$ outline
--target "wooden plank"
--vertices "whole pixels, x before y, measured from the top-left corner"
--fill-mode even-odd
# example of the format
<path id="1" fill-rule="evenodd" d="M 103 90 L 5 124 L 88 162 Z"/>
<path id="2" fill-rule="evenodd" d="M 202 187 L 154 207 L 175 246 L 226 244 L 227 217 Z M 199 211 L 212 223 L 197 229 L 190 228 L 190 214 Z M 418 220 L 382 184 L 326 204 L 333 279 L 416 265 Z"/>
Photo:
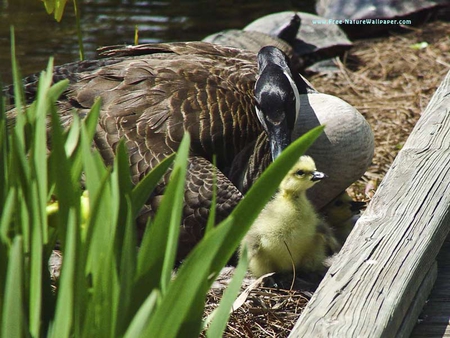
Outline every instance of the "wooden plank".
<path id="1" fill-rule="evenodd" d="M 417 322 L 417 320 L 426 302 L 436 280 L 438 271 L 437 264 L 438 263 L 434 262 L 429 271 L 426 273 L 422 282 L 415 297 L 414 297 L 409 309 L 403 320 L 403 323 L 395 336 L 397 338 L 409 338 Z"/>
<path id="2" fill-rule="evenodd" d="M 425 111 L 379 187 L 371 202 L 311 300 L 295 325 L 290 337 L 395 337 L 424 277 L 432 265 L 441 246 L 449 231 L 450 217 L 449 209 L 450 201 L 450 71 L 433 97 Z"/>
<path id="3" fill-rule="evenodd" d="M 448 236 L 437 257 L 438 265 L 438 276 L 431 294 L 427 303 L 419 317 L 418 322 L 413 331 L 410 337 L 413 338 L 417 338 L 428 337 L 437 338 L 450 336 L 450 240 Z"/>

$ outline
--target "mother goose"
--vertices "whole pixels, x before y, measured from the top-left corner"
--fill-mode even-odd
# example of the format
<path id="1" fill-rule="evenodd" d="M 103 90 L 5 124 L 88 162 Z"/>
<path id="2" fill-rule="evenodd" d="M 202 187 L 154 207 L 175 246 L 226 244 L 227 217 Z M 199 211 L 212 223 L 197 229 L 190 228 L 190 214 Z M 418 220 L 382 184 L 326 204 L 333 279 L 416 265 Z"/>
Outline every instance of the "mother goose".
<path id="1" fill-rule="evenodd" d="M 182 259 L 191 249 L 201 236 L 208 214 L 212 192 L 212 155 L 217 154 L 218 177 L 217 222 L 226 217 L 242 197 L 239 187 L 245 192 L 272 159 L 268 137 L 255 111 L 256 100 L 253 93 L 258 70 L 255 53 L 199 42 L 142 45 L 104 50 L 104 59 L 78 62 L 56 67 L 54 73 L 54 80 L 69 79 L 70 85 L 58 102 L 63 125 L 70 125 L 73 111 L 85 117 L 97 97 L 101 97 L 102 103 L 99 122 L 94 142 L 105 162 L 110 165 L 114 159 L 116 145 L 121 138 L 125 139 L 129 154 L 130 166 L 134 182 L 138 181 L 161 160 L 176 150 L 184 133 L 189 131 L 192 140 L 185 194 L 185 203 L 178 258 Z M 324 205 L 364 173 L 373 155 L 373 137 L 366 121 L 353 107 L 334 97 L 326 96 L 325 104 L 320 93 L 314 92 L 312 88 L 306 87 L 299 91 L 300 111 L 292 129 L 292 137 L 296 138 L 314 126 L 328 120 L 325 133 L 309 153 L 316 158 L 318 169 L 323 165 L 333 168 L 338 174 L 327 180 L 330 189 L 322 187 L 312 199 L 317 202 L 316 207 Z M 147 217 L 153 214 L 164 188 L 162 183 L 154 193 L 148 205 L 142 212 L 137 224 L 144 225 Z M 32 99 L 36 89 L 35 76 L 25 80 L 27 98 Z M 250 164 L 242 177 L 233 176 L 243 159 Z M 334 163 L 336 157 L 341 159 Z"/>

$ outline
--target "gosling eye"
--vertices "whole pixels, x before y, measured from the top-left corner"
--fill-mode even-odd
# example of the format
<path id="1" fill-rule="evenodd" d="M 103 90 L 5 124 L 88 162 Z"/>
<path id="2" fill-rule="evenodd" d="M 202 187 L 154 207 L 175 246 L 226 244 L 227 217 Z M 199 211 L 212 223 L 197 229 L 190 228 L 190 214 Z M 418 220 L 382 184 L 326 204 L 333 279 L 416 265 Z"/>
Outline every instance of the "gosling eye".
<path id="1" fill-rule="evenodd" d="M 345 203 L 341 200 L 338 200 L 335 202 L 335 206 L 338 207 L 344 204 Z"/>
<path id="2" fill-rule="evenodd" d="M 297 176 L 304 176 L 305 172 L 302 170 L 298 170 L 296 173 Z"/>

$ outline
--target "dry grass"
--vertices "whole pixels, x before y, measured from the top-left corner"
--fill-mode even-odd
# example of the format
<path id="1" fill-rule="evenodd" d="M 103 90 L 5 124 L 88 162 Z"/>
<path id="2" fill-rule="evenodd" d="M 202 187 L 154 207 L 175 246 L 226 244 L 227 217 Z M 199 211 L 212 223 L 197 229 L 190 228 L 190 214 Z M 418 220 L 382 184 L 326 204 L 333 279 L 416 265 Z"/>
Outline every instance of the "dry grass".
<path id="1" fill-rule="evenodd" d="M 338 62 L 340 72 L 312 76 L 310 80 L 318 90 L 340 97 L 356 107 L 366 118 L 372 126 L 375 137 L 376 147 L 373 162 L 363 178 L 352 186 L 349 191 L 358 200 L 369 200 L 407 138 L 437 88 L 450 68 L 450 23 L 433 22 L 419 29 L 413 28 L 410 33 L 406 34 L 355 42 L 354 48 L 349 51 L 343 63 Z M 287 337 L 309 298 L 308 293 L 264 288 L 259 287 L 252 290 L 247 300 L 238 310 L 233 313 L 227 327 L 225 337 Z M 207 305 L 207 314 L 215 308 L 220 299 L 222 289 L 212 289 L 209 295 Z M 423 49 L 415 49 L 410 46 L 421 42 L 427 42 L 428 46 Z"/>
<path id="2" fill-rule="evenodd" d="M 295 291 L 272 289 L 274 288 L 259 287 L 251 292 L 245 304 L 234 312 L 229 320 L 227 330 L 223 337 L 230 338 L 253 337 L 283 337 L 288 336 L 293 325 L 310 298 L 301 292 Z M 219 290 L 215 290 L 209 293 L 207 303 L 208 305 L 206 311 L 212 311 L 216 306 L 220 300 L 222 292 Z"/>

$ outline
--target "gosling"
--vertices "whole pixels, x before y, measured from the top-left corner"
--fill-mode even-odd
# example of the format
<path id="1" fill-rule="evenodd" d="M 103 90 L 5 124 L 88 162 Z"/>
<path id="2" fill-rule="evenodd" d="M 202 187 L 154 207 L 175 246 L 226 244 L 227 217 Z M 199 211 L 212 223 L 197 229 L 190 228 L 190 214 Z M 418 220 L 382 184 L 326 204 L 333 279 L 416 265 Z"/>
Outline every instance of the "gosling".
<path id="1" fill-rule="evenodd" d="M 361 210 L 366 207 L 366 202 L 355 201 L 350 197 L 346 191 L 344 191 L 336 197 L 328 204 L 320 210 L 320 214 L 325 220 L 333 232 L 340 245 L 343 245 L 353 228 L 361 213 Z"/>
<path id="2" fill-rule="evenodd" d="M 271 272 L 291 272 L 294 264 L 296 270 L 307 272 L 323 272 L 326 268 L 324 263 L 330 251 L 338 250 L 338 244 L 328 226 L 320 219 L 306 195 L 306 190 L 327 176 L 323 173 L 318 171 L 313 160 L 310 156 L 301 156 L 298 161 L 288 173 L 281 183 L 279 190 L 274 197 L 264 208 L 241 243 L 240 254 L 242 254 L 243 245 L 247 245 L 249 270 L 256 278 Z"/>

